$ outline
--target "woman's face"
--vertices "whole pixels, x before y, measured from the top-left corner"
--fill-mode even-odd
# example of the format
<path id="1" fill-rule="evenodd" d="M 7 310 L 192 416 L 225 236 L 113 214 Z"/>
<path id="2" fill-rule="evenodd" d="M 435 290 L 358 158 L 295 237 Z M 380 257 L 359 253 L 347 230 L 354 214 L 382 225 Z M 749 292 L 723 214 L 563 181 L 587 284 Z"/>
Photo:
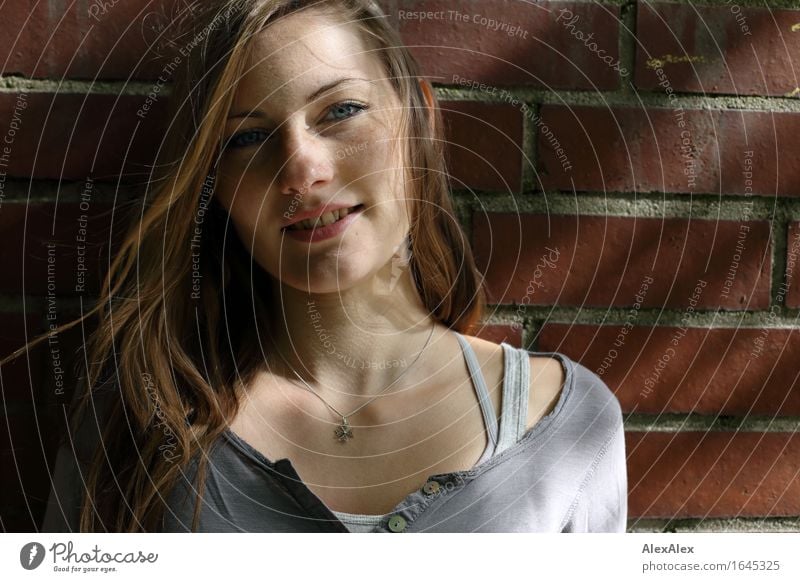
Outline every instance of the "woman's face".
<path id="1" fill-rule="evenodd" d="M 352 25 L 342 24 L 314 10 L 292 14 L 272 24 L 254 39 L 254 50 L 237 89 L 222 138 L 227 146 L 217 169 L 216 196 L 227 210 L 238 235 L 260 265 L 275 278 L 295 288 L 316 293 L 340 291 L 365 280 L 389 262 L 408 232 L 402 150 L 395 136 L 402 108 L 375 54 L 368 53 Z M 350 216 L 340 215 L 336 223 L 329 213 L 318 218 L 320 209 L 327 206 L 357 209 Z M 315 217 L 310 222 L 286 226 L 309 213 Z"/>

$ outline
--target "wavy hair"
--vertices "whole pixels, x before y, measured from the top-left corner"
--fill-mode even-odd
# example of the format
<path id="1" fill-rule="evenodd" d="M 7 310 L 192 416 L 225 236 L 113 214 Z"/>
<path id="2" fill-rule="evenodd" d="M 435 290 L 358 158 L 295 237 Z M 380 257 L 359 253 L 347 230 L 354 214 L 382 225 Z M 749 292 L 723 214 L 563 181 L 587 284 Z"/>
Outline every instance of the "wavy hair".
<path id="1" fill-rule="evenodd" d="M 191 461 L 199 456 L 197 493 L 191 529 L 197 531 L 207 468 L 207 452 L 237 413 L 243 387 L 264 364 L 258 335 L 269 324 L 270 286 L 266 275 L 227 224 L 227 213 L 212 195 L 217 153 L 237 81 L 243 75 L 254 36 L 281 17 L 298 10 L 317 9 L 356 26 L 366 46 L 380 61 L 402 104 L 401 127 L 411 188 L 410 267 L 420 297 L 434 319 L 460 332 L 469 333 L 483 316 L 485 297 L 466 236 L 454 219 L 445 166 L 442 117 L 438 106 L 428 109 L 417 64 L 380 8 L 370 0 L 202 0 L 175 21 L 179 39 L 188 39 L 174 74 L 163 143 L 137 219 L 125 235 L 103 281 L 97 304 L 86 314 L 31 341 L 1 363 L 20 355 L 25 349 L 96 314 L 98 326 L 86 343 L 87 361 L 99 363 L 80 374 L 79 388 L 70 413 L 71 430 L 76 434 L 94 397 L 105 386 L 113 396 L 102 424 L 102 444 L 93 453 L 81 502 L 79 531 L 162 531 L 166 507 L 164 500 Z M 200 245 L 199 282 L 193 279 L 192 244 Z M 200 216 L 203 224 L 198 242 L 195 228 Z M 196 302 L 187 300 L 199 283 Z"/>

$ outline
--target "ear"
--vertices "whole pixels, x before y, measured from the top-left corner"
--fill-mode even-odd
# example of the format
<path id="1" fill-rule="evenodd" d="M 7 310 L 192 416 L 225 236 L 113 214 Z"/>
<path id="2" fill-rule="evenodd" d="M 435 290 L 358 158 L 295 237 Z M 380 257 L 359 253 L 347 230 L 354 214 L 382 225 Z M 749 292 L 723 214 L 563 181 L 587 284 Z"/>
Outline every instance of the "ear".
<path id="1" fill-rule="evenodd" d="M 419 77 L 418 81 L 422 90 L 423 94 L 429 110 L 429 120 L 432 126 L 433 120 L 433 112 L 435 108 L 435 103 L 432 85 L 430 83 L 425 77 Z"/>

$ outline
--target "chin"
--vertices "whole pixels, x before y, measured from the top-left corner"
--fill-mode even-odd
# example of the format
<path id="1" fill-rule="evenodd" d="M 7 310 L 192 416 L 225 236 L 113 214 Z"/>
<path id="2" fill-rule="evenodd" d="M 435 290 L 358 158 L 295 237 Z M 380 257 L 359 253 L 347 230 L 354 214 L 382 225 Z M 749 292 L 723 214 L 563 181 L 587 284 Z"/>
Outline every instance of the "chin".
<path id="1" fill-rule="evenodd" d="M 314 270 L 313 265 L 308 263 L 309 271 L 289 274 L 284 272 L 280 278 L 283 283 L 301 291 L 316 294 L 341 293 L 360 284 L 370 277 L 370 271 L 361 269 L 355 265 L 351 268 L 346 267 L 340 263 L 338 269 L 334 266 L 331 270 Z"/>

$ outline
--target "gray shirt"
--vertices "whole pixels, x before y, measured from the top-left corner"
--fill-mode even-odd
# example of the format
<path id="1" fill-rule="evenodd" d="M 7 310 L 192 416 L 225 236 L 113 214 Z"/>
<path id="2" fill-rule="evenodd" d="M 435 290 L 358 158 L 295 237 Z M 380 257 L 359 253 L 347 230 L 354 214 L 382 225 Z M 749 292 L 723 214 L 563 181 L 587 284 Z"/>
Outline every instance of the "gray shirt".
<path id="1" fill-rule="evenodd" d="M 458 335 L 482 410 L 489 440 L 481 459 L 469 470 L 430 475 L 424 486 L 408 495 L 384 516 L 364 516 L 331 511 L 302 481 L 288 459 L 270 460 L 228 429 L 210 450 L 206 485 L 198 532 L 340 532 L 357 531 L 390 532 L 625 532 L 627 519 L 627 481 L 624 433 L 620 404 L 612 392 L 597 375 L 560 352 L 537 352 L 502 344 L 506 364 L 499 424 L 473 351 L 462 335 Z M 53 482 L 42 531 L 77 531 L 77 515 L 87 466 L 67 446 L 58 449 Z M 564 367 L 565 383 L 554 410 L 525 431 L 530 380 L 530 355 L 555 357 Z M 192 462 L 169 496 L 162 532 L 190 531 L 194 502 L 196 462 Z M 92 417 L 93 430 L 75 436 L 75 449 L 88 452 L 95 445 L 97 429 Z"/>

